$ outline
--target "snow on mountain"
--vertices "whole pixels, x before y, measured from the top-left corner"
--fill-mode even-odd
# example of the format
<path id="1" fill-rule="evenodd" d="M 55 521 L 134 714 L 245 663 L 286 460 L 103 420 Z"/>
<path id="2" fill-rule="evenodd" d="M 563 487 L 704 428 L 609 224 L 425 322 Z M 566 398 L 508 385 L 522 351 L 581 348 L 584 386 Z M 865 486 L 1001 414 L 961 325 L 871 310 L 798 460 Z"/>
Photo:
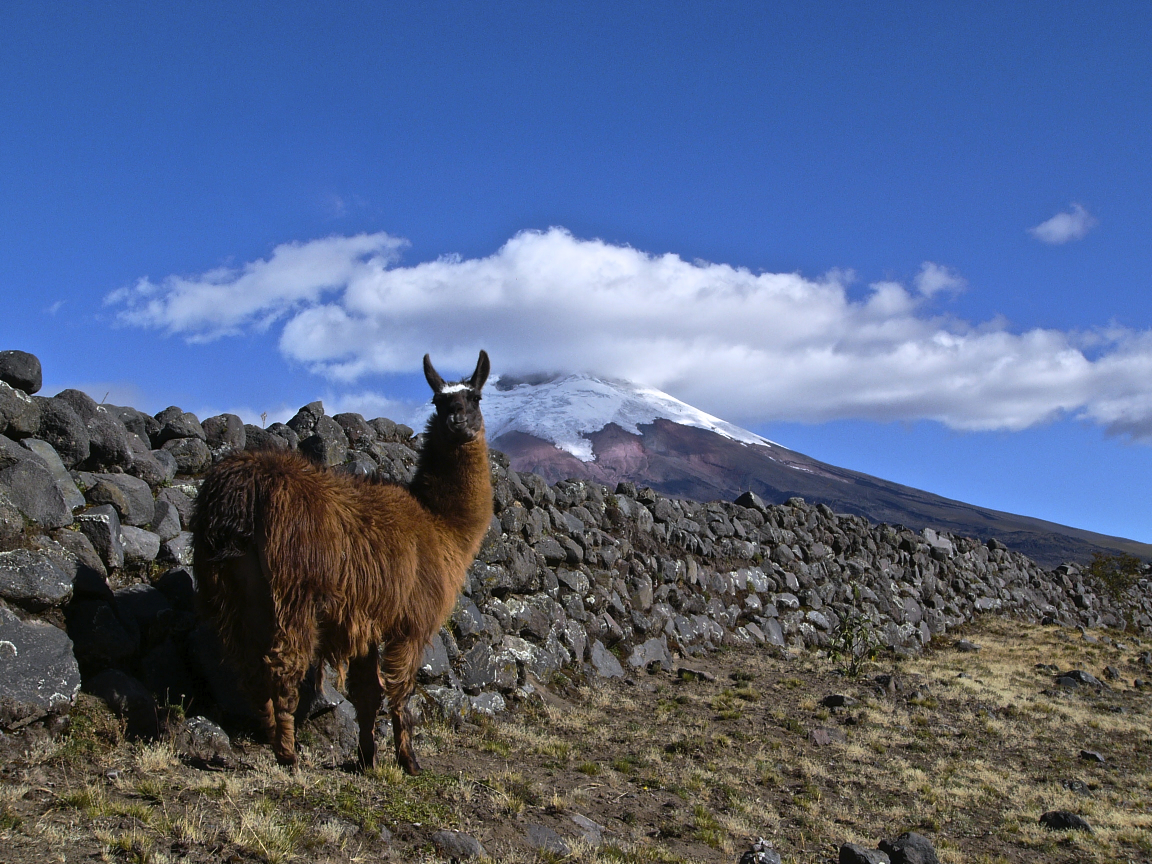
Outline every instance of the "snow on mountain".
<path id="1" fill-rule="evenodd" d="M 583 374 L 498 379 L 484 391 L 483 411 L 489 440 L 494 440 L 504 433 L 518 431 L 550 442 L 584 462 L 595 461 L 592 445 L 584 436 L 596 432 L 613 423 L 631 434 L 642 435 L 638 425 L 650 424 L 657 419 L 665 419 L 679 424 L 713 431 L 727 438 L 747 444 L 774 446 L 769 440 L 697 409 L 659 390 L 630 383 Z"/>

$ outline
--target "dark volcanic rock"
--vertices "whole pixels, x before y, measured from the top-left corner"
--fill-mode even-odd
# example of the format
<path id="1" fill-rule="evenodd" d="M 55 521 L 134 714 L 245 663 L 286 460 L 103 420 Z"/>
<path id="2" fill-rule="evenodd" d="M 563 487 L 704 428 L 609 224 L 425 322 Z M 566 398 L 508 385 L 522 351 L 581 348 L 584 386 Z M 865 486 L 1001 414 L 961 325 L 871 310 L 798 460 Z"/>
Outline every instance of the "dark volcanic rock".
<path id="1" fill-rule="evenodd" d="M 70 709 L 80 688 L 80 672 L 73 651 L 73 644 L 65 633 L 52 625 L 37 621 L 23 621 L 0 603 L 0 727 L 11 728 L 25 725 L 51 713 L 63 713 Z"/>
<path id="2" fill-rule="evenodd" d="M 46 554 L 25 549 L 0 553 L 0 598 L 32 611 L 38 611 L 67 602 L 72 594 L 72 576 L 61 568 Z"/>
<path id="3" fill-rule="evenodd" d="M 97 553 L 107 567 L 113 569 L 123 567 L 124 555 L 121 536 L 119 515 L 111 504 L 104 504 L 92 508 L 78 515 L 76 521 L 81 531 L 88 537 Z"/>
<path id="4" fill-rule="evenodd" d="M 199 473 L 206 469 L 212 462 L 212 453 L 204 441 L 195 437 L 172 438 L 162 445 L 162 450 L 170 454 L 175 459 L 179 474 L 194 474 Z"/>
<path id="5" fill-rule="evenodd" d="M 90 443 L 86 425 L 80 416 L 65 399 L 34 397 L 40 410 L 40 424 L 35 436 L 51 445 L 57 452 L 66 467 L 72 468 L 89 458 Z"/>
<path id="6" fill-rule="evenodd" d="M 190 412 L 183 412 L 178 406 L 171 406 L 156 414 L 155 419 L 160 427 L 151 440 L 153 448 L 159 448 L 167 442 L 174 439 L 193 438 L 202 441 L 206 441 L 206 434 L 197 417 Z"/>
<path id="7" fill-rule="evenodd" d="M 119 669 L 106 669 L 85 681 L 84 690 L 103 700 L 115 714 L 127 720 L 127 732 L 132 738 L 156 739 L 161 732 L 156 702 L 151 692 L 141 682 Z"/>
<path id="8" fill-rule="evenodd" d="M 62 527 L 71 524 L 73 520 L 71 509 L 66 503 L 54 477 L 45 463 L 24 448 L 4 436 L 0 436 L 0 487 L 6 500 L 14 506 L 26 517 L 47 529 Z"/>
<path id="9" fill-rule="evenodd" d="M 931 842 L 925 837 L 915 832 L 906 832 L 893 841 L 886 840 L 880 841 L 879 848 L 888 855 L 892 864 L 939 864 L 938 858 Z"/>
<path id="10" fill-rule="evenodd" d="M 38 403 L 23 391 L 0 381 L 0 433 L 12 439 L 21 439 L 36 433 L 40 424 L 40 411 Z"/>
<path id="11" fill-rule="evenodd" d="M 38 392 L 42 385 L 42 368 L 39 359 L 34 355 L 27 352 L 16 350 L 5 350 L 0 352 L 0 380 L 14 388 L 21 390 L 28 395 L 32 395 Z"/>
<path id="12" fill-rule="evenodd" d="M 1047 811 L 1039 817 L 1038 822 L 1050 830 L 1081 830 L 1091 833 L 1092 829 L 1087 821 L 1082 817 L 1068 811 Z"/>

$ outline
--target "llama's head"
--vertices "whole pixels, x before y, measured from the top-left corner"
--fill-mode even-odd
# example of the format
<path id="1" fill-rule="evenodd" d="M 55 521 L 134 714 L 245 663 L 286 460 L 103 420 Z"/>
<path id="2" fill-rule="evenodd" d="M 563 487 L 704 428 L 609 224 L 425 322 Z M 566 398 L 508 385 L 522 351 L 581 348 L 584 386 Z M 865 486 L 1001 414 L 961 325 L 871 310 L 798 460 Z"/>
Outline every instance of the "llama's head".
<path id="1" fill-rule="evenodd" d="M 432 365 L 429 355 L 425 354 L 423 362 L 425 376 L 434 393 L 433 401 L 436 411 L 430 424 L 461 443 L 474 439 L 483 428 L 483 420 L 480 409 L 481 390 L 490 373 L 490 362 L 486 352 L 481 349 L 475 370 L 470 377 L 456 382 L 446 383 Z"/>

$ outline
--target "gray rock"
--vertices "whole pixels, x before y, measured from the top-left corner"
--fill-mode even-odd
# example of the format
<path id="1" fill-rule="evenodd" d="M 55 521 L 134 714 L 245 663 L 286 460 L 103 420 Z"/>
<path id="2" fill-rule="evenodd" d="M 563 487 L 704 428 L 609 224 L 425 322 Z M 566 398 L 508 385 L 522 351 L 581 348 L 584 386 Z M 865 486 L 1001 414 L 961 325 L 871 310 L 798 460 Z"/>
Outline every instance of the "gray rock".
<path id="1" fill-rule="evenodd" d="M 506 705 L 504 699 L 499 692 L 485 692 L 468 698 L 471 711 L 489 716 L 493 716 L 505 710 Z"/>
<path id="2" fill-rule="evenodd" d="M 480 842 L 466 833 L 444 829 L 434 833 L 431 839 L 433 844 L 439 853 L 454 861 L 488 856 Z"/>
<path id="3" fill-rule="evenodd" d="M 343 429 L 350 447 L 357 450 L 367 449 L 377 438 L 376 432 L 364 419 L 360 414 L 349 412 L 335 415 L 332 419 Z"/>
<path id="4" fill-rule="evenodd" d="M 234 414 L 227 413 L 208 418 L 201 424 L 205 437 L 206 442 L 211 450 L 221 455 L 246 449 L 246 428 L 241 418 Z"/>
<path id="5" fill-rule="evenodd" d="M 85 681 L 84 687 L 85 691 L 101 699 L 118 716 L 127 720 L 127 731 L 130 737 L 152 739 L 159 737 L 161 731 L 156 701 L 151 692 L 138 680 L 118 669 L 106 669 Z"/>
<path id="6" fill-rule="evenodd" d="M 166 487 L 157 491 L 156 501 L 166 501 L 172 504 L 178 512 L 181 524 L 186 528 L 190 523 L 194 505 L 192 498 L 179 489 L 172 487 Z"/>
<path id="7" fill-rule="evenodd" d="M 663 671 L 671 672 L 673 667 L 671 655 L 668 648 L 666 636 L 662 635 L 659 637 L 650 639 L 634 648 L 627 660 L 629 666 L 635 669 L 646 669 L 653 663 L 658 663 Z"/>
<path id="8" fill-rule="evenodd" d="M 448 674 L 452 670 L 445 645 L 439 633 L 435 633 L 429 645 L 425 649 L 419 670 L 421 677 L 428 681 Z"/>
<path id="9" fill-rule="evenodd" d="M 105 578 L 107 574 L 106 568 L 88 537 L 80 531 L 67 528 L 52 531 L 52 537 L 68 554 L 76 559 L 75 563 L 70 567 L 62 565 L 64 569 L 70 572 L 74 580 L 80 577 L 85 570 L 91 570 L 100 577 Z"/>
<path id="10" fill-rule="evenodd" d="M 169 465 L 167 461 L 162 462 L 148 447 L 142 440 L 134 435 L 130 435 L 130 444 L 132 451 L 132 461 L 124 467 L 126 473 L 143 481 L 151 487 L 157 486 L 169 481 L 175 472 L 169 475 Z"/>
<path id="11" fill-rule="evenodd" d="M 773 847 L 771 842 L 759 837 L 749 850 L 742 854 L 738 864 L 781 864 L 781 856 Z"/>
<path id="12" fill-rule="evenodd" d="M 512 654 L 504 651 L 497 652 L 485 643 L 479 643 L 464 655 L 461 682 L 465 690 L 475 695 L 481 690 L 494 686 L 507 690 L 514 688 L 518 679 L 518 671 L 516 659 Z"/>
<path id="13" fill-rule="evenodd" d="M 537 823 L 531 823 L 526 826 L 525 836 L 529 845 L 533 848 L 545 851 L 554 855 L 565 856 L 571 854 L 571 848 L 567 841 L 554 830 L 545 825 Z"/>
<path id="14" fill-rule="evenodd" d="M 124 567 L 124 552 L 121 537 L 121 528 L 119 518 L 113 505 L 104 504 L 92 508 L 78 515 L 76 521 L 80 529 L 90 541 L 107 568 L 114 569 Z"/>
<path id="15" fill-rule="evenodd" d="M 125 426 L 101 406 L 97 406 L 97 411 L 91 416 L 84 419 L 89 438 L 89 456 L 83 463 L 90 471 L 113 466 L 129 466 L 133 460 L 133 452 L 129 433 Z"/>
<path id="16" fill-rule="evenodd" d="M 11 500 L 5 488 L 0 485 L 0 546 L 7 546 L 15 541 L 24 532 L 24 517 Z"/>
<path id="17" fill-rule="evenodd" d="M 0 598 L 32 611 L 38 611 L 67 602 L 72 596 L 72 576 L 63 570 L 46 554 L 25 549 L 0 553 Z"/>
<path id="18" fill-rule="evenodd" d="M 5 350 L 0 352 L 0 380 L 14 388 L 21 390 L 30 395 L 37 393 L 42 385 L 42 368 L 39 359 L 33 354 L 17 350 Z"/>
<path id="19" fill-rule="evenodd" d="M 85 461 L 89 455 L 89 438 L 85 423 L 68 402 L 62 399 L 34 397 L 40 411 L 40 424 L 35 436 L 51 445 L 57 452 L 66 467 L 71 468 Z"/>
<path id="20" fill-rule="evenodd" d="M 604 827 L 591 819 L 579 813 L 570 814 L 570 819 L 577 827 L 582 839 L 587 843 L 593 847 L 601 845 L 603 835 Z"/>
<path id="21" fill-rule="evenodd" d="M 0 603 L 0 728 L 18 728 L 50 714 L 66 713 L 73 704 L 80 687 L 80 673 L 73 651 L 73 644 L 64 632 L 49 624 L 37 621 L 23 621 Z"/>
<path id="22" fill-rule="evenodd" d="M 592 642 L 590 654 L 590 662 L 594 671 L 601 677 L 610 678 L 623 678 L 624 672 L 619 660 L 598 640 Z"/>
<path id="23" fill-rule="evenodd" d="M 43 462 L 51 474 L 67 506 L 73 510 L 85 505 L 85 499 L 59 455 L 51 445 L 44 441 L 34 438 L 25 438 L 20 443 Z"/>
<path id="24" fill-rule="evenodd" d="M 1056 810 L 1046 812 L 1039 817 L 1038 822 L 1050 830 L 1079 830 L 1092 833 L 1092 829 L 1089 823 L 1082 817 L 1069 811 Z"/>
<path id="25" fill-rule="evenodd" d="M 46 464 L 32 453 L 4 436 L 0 436 L 0 489 L 9 503 L 17 508 L 23 516 L 45 528 L 57 528 L 71 524 L 73 520 L 72 513 Z"/>
<path id="26" fill-rule="evenodd" d="M 167 442 L 175 439 L 194 438 L 203 442 L 207 437 L 197 417 L 189 412 L 184 412 L 176 406 L 171 406 L 156 414 L 155 418 L 160 427 L 151 440 L 152 446 L 159 449 Z"/>
<path id="27" fill-rule="evenodd" d="M 153 520 L 155 512 L 155 502 L 148 484 L 142 479 L 126 474 L 95 474 L 98 479 L 114 486 L 120 490 L 124 497 L 126 511 L 121 514 L 121 522 L 126 525 L 139 526 L 150 524 Z"/>
<path id="28" fill-rule="evenodd" d="M 889 856 L 885 852 L 875 849 L 867 849 L 856 844 L 847 843 L 840 846 L 838 864 L 890 864 Z"/>
<path id="29" fill-rule="evenodd" d="M 183 531 L 174 537 L 162 543 L 158 559 L 189 567 L 193 562 L 193 536 L 191 532 Z"/>
<path id="30" fill-rule="evenodd" d="M 281 423 L 274 423 L 267 426 L 267 431 L 283 440 L 287 449 L 292 450 L 298 450 L 299 436 L 292 428 L 285 424 Z"/>
<path id="31" fill-rule="evenodd" d="M 888 855 L 892 864 L 940 864 L 932 843 L 925 837 L 915 832 L 906 832 L 893 841 L 882 840 L 879 845 L 880 849 Z"/>
<path id="32" fill-rule="evenodd" d="M 169 540 L 179 534 L 181 529 L 181 522 L 179 512 L 169 500 L 159 499 L 155 501 L 153 521 L 153 531 L 159 537 L 161 542 Z"/>
<path id="33" fill-rule="evenodd" d="M 1093 762 L 1099 764 L 1104 764 L 1106 761 L 1102 754 L 1097 751 L 1092 750 L 1082 749 L 1079 753 L 1079 758 L 1083 761 Z"/>
<path id="34" fill-rule="evenodd" d="M 304 406 L 287 422 L 287 426 L 293 430 L 302 440 L 313 433 L 320 418 L 325 416 L 322 401 L 318 400 Z"/>
<path id="35" fill-rule="evenodd" d="M 201 715 L 188 718 L 174 733 L 174 744 L 176 750 L 195 766 L 208 767 L 235 767 L 236 757 L 228 735 L 221 727 Z"/>
<path id="36" fill-rule="evenodd" d="M 151 455 L 163 471 L 163 479 L 159 482 L 164 483 L 170 483 L 175 477 L 179 469 L 179 466 L 174 456 L 168 451 L 161 449 L 155 449 L 150 451 Z"/>
<path id="37" fill-rule="evenodd" d="M 270 449 L 288 449 L 288 444 L 285 439 L 261 427 L 246 423 L 244 427 L 245 435 L 245 450 L 254 451 Z"/>
<path id="38" fill-rule="evenodd" d="M 205 470 L 212 462 L 212 454 L 205 442 L 199 438 L 192 437 L 168 439 L 162 446 L 162 450 L 173 457 L 177 466 L 177 473 L 188 474 L 198 474 Z"/>
<path id="39" fill-rule="evenodd" d="M 54 397 L 68 403 L 81 419 L 85 421 L 96 415 L 99 407 L 92 397 L 82 391 L 70 388 L 60 392 Z"/>
<path id="40" fill-rule="evenodd" d="M 14 439 L 21 439 L 37 433 L 40 425 L 40 409 L 38 403 L 21 389 L 12 387 L 0 380 L 0 433 Z"/>
<path id="41" fill-rule="evenodd" d="M 128 500 L 123 491 L 115 484 L 89 474 L 82 477 L 84 481 L 93 480 L 92 484 L 87 486 L 84 494 L 88 504 L 95 505 L 108 505 L 114 508 L 122 522 L 129 509 Z"/>
<path id="42" fill-rule="evenodd" d="M 128 431 L 139 438 L 143 444 L 148 445 L 152 438 L 160 429 L 160 424 L 153 417 L 134 408 L 118 406 L 105 403 L 103 407 L 113 416 L 120 420 Z"/>

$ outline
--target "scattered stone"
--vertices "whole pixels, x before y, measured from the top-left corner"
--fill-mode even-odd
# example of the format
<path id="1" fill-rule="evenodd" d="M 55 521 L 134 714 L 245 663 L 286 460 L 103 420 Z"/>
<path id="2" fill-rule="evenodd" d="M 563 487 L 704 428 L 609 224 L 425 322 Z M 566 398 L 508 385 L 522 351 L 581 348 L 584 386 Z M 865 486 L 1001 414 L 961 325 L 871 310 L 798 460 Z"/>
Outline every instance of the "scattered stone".
<path id="1" fill-rule="evenodd" d="M 839 864 L 890 864 L 890 859 L 887 853 L 877 849 L 867 849 L 854 843 L 845 843 L 840 847 L 838 860 Z"/>
<path id="2" fill-rule="evenodd" d="M 834 743 L 846 743 L 846 734 L 841 730 L 833 728 L 819 727 L 812 730 L 809 734 L 809 739 L 817 746 L 828 746 Z"/>
<path id="3" fill-rule="evenodd" d="M 1068 811 L 1059 810 L 1047 811 L 1040 816 L 1038 822 L 1050 830 L 1078 830 L 1092 833 L 1092 828 L 1084 818 Z"/>
<path id="4" fill-rule="evenodd" d="M 594 847 L 601 845 L 603 836 L 604 827 L 600 825 L 591 819 L 581 814 L 570 814 L 570 819 L 578 828 L 582 839 L 590 845 Z"/>
<path id="5" fill-rule="evenodd" d="M 825 697 L 821 700 L 820 704 L 825 707 L 830 708 L 850 708 L 859 704 L 857 700 L 851 696 L 840 694 L 833 694 Z"/>
<path id="6" fill-rule="evenodd" d="M 940 864 L 932 843 L 927 838 L 917 832 L 906 832 L 893 841 L 884 840 L 880 842 L 879 848 L 888 855 L 892 864 Z"/>
<path id="7" fill-rule="evenodd" d="M 537 849 L 557 855 L 564 856 L 571 854 L 571 848 L 567 841 L 555 831 L 547 826 L 537 823 L 531 823 L 526 826 L 525 835 L 528 843 L 532 848 Z"/>
<path id="8" fill-rule="evenodd" d="M 696 680 L 700 680 L 710 682 L 717 680 L 713 674 L 703 670 L 680 666 L 675 669 L 675 673 L 678 678 L 689 681 Z"/>
<path id="9" fill-rule="evenodd" d="M 981 650 L 981 646 L 966 639 L 961 639 L 955 643 L 956 649 L 962 652 L 976 652 Z"/>
<path id="10" fill-rule="evenodd" d="M 443 855 L 454 861 L 488 856 L 480 842 L 466 833 L 444 829 L 433 833 L 431 840 L 436 849 Z"/>
<path id="11" fill-rule="evenodd" d="M 191 764 L 196 767 L 227 768 L 235 767 L 235 756 L 229 736 L 219 725 L 202 716 L 194 716 L 187 719 L 175 732 L 173 739 L 176 750 Z"/>
<path id="12" fill-rule="evenodd" d="M 745 851 L 739 860 L 739 864 L 781 864 L 781 856 L 773 847 L 770 842 L 761 837 L 754 842 L 749 850 Z"/>
<path id="13" fill-rule="evenodd" d="M 1082 795 L 1091 795 L 1090 790 L 1087 784 L 1083 781 L 1076 779 L 1067 779 L 1060 782 L 1061 786 L 1067 790 Z"/>
<path id="14" fill-rule="evenodd" d="M 1100 764 L 1104 764 L 1106 761 L 1104 757 L 1098 751 L 1083 749 L 1079 753 L 1079 758 L 1084 761 L 1094 762 Z"/>

